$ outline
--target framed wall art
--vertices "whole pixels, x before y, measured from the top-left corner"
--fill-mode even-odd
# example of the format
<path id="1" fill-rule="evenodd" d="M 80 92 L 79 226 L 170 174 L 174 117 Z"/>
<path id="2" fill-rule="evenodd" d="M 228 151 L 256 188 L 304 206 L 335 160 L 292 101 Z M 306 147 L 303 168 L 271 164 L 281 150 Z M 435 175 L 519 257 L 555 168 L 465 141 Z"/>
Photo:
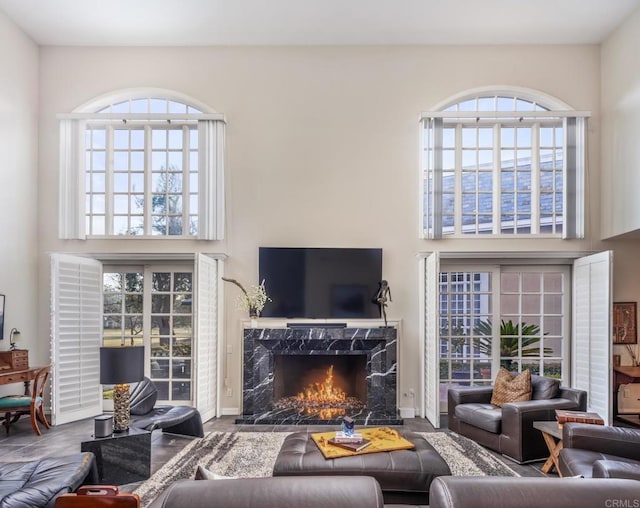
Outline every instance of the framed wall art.
<path id="1" fill-rule="evenodd" d="M 613 344 L 637 344 L 637 320 L 636 316 L 637 302 L 619 302 L 613 304 Z"/>
<path id="2" fill-rule="evenodd" d="M 0 340 L 4 339 L 4 323 L 5 303 L 5 295 L 0 294 Z"/>

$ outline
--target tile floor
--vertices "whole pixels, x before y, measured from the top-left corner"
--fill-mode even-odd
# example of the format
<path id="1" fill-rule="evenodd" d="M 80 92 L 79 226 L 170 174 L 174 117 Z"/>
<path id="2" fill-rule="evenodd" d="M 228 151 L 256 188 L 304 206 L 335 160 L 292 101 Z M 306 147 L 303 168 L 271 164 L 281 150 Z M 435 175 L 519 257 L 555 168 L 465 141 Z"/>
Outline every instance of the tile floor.
<path id="1" fill-rule="evenodd" d="M 41 437 L 36 436 L 27 417 L 22 417 L 19 421 L 12 425 L 9 437 L 3 428 L 0 428 L 0 461 L 4 462 L 29 460 L 43 457 L 64 455 L 80 451 L 81 442 L 92 439 L 93 429 L 93 418 L 53 427 L 49 430 L 43 429 Z M 204 426 L 205 431 L 229 432 L 258 431 L 267 432 L 328 431 L 328 426 L 250 425 L 235 425 L 233 415 L 207 421 Z M 152 434 L 152 458 L 151 471 L 154 472 L 181 450 L 192 439 L 170 434 L 164 434 L 158 430 Z M 539 469 L 542 463 L 520 465 L 503 458 L 506 463 L 522 476 L 545 476 Z M 426 432 L 435 430 L 425 418 L 405 419 L 405 425 L 397 428 L 413 431 Z M 442 426 L 446 430 L 446 421 Z"/>

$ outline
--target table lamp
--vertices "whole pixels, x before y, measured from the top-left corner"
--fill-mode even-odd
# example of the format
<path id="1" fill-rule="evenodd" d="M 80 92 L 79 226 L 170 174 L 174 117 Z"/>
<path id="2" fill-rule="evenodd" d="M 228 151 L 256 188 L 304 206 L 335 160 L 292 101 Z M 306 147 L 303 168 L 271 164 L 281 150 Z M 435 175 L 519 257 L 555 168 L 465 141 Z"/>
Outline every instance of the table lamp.
<path id="1" fill-rule="evenodd" d="M 128 430 L 130 421 L 130 400 L 129 383 L 142 381 L 144 377 L 144 346 L 122 346 L 118 347 L 100 347 L 100 384 L 113 384 L 114 420 L 114 432 L 123 432 Z"/>
<path id="2" fill-rule="evenodd" d="M 10 350 L 15 351 L 13 350 L 17 350 L 16 343 L 20 338 L 21 332 L 16 328 L 12 328 L 10 332 Z"/>

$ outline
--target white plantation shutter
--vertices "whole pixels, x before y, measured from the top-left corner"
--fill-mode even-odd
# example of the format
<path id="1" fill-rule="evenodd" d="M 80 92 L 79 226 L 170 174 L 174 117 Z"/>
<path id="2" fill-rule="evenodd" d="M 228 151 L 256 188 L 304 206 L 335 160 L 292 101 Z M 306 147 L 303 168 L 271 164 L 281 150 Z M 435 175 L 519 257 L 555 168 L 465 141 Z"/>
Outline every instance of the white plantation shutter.
<path id="1" fill-rule="evenodd" d="M 439 307 L 438 293 L 439 265 L 439 254 L 435 252 L 423 260 L 424 267 L 421 271 L 421 276 L 424 286 L 424 302 L 423 321 L 422 325 L 424 338 L 424 353 L 423 364 L 424 386 L 424 399 L 425 415 L 435 429 L 440 427 L 439 367 L 439 329 L 438 325 Z"/>
<path id="2" fill-rule="evenodd" d="M 52 338 L 51 342 L 53 370 L 52 381 L 52 423 L 58 425 L 97 415 L 102 412 L 102 395 L 99 380 L 99 349 L 102 339 L 102 264 L 96 260 L 67 255 L 53 254 L 51 258 L 51 322 Z"/>
<path id="3" fill-rule="evenodd" d="M 225 210 L 224 165 L 224 144 L 225 126 L 224 121 L 216 120 L 202 120 L 198 122 L 199 142 L 199 178 L 198 201 L 199 205 L 198 216 L 198 238 L 204 240 L 220 240 L 224 238 Z"/>
<path id="4" fill-rule="evenodd" d="M 59 202 L 59 239 L 85 239 L 85 234 L 84 155 L 84 140 L 85 122 L 78 119 L 60 119 L 60 127 Z"/>
<path id="5" fill-rule="evenodd" d="M 204 254 L 196 254 L 196 261 L 197 325 L 196 358 L 196 405 L 204 422 L 218 415 L 218 395 L 219 379 L 221 370 L 218 364 L 218 346 L 221 322 L 219 305 L 223 302 L 219 294 L 220 289 L 219 279 L 222 274 L 222 261 L 214 259 Z"/>
<path id="6" fill-rule="evenodd" d="M 573 286 L 573 354 L 572 387 L 588 391 L 588 410 L 600 414 L 608 426 L 611 422 L 612 414 L 611 391 L 612 387 L 611 356 L 611 285 L 612 251 L 607 251 L 578 259 L 574 263 Z"/>

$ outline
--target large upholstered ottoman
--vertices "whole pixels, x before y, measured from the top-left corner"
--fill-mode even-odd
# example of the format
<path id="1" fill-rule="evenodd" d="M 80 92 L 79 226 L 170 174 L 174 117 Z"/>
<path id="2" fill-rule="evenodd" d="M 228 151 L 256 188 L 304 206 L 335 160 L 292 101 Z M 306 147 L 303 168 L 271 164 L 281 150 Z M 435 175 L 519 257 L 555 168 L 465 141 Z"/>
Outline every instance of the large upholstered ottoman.
<path id="1" fill-rule="evenodd" d="M 403 504 L 428 505 L 429 486 L 435 477 L 451 474 L 449 467 L 433 447 L 419 434 L 408 432 L 399 433 L 415 445 L 415 449 L 372 453 L 334 459 L 325 459 L 318 447 L 307 432 L 292 433 L 286 437 L 274 465 L 273 476 L 364 475 L 374 477 L 380 484 L 383 494 L 385 504 Z"/>

